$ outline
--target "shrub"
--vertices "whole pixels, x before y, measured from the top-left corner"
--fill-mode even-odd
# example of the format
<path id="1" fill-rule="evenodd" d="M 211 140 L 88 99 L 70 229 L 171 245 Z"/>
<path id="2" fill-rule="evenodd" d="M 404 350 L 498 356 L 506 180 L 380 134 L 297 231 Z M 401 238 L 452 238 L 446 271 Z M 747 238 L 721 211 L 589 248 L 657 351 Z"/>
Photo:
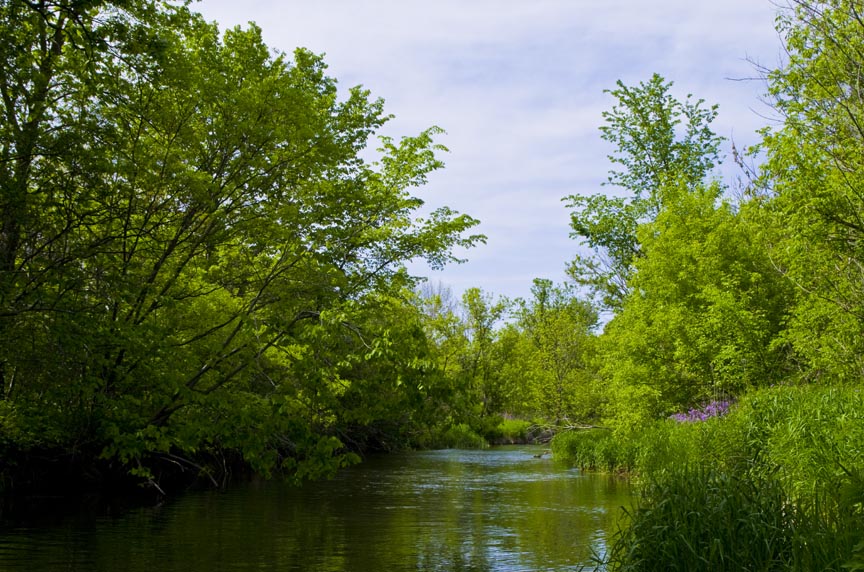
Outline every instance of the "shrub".
<path id="1" fill-rule="evenodd" d="M 506 441 L 511 442 L 524 442 L 528 440 L 528 430 L 532 427 L 532 423 L 529 421 L 517 419 L 503 419 L 499 427 L 501 438 Z"/>
<path id="2" fill-rule="evenodd" d="M 453 425 L 446 430 L 441 437 L 440 448 L 477 449 L 487 448 L 489 446 L 487 441 L 483 437 L 477 433 L 466 423 Z"/>

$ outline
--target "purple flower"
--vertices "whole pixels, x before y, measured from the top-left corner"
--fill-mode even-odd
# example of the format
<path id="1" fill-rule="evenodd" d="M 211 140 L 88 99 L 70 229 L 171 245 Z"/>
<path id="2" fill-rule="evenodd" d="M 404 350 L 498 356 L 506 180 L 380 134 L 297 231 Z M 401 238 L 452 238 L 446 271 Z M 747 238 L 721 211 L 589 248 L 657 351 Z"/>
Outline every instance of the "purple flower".
<path id="1" fill-rule="evenodd" d="M 670 416 L 669 418 L 681 423 L 685 422 L 704 421 L 712 417 L 718 417 L 727 413 L 732 402 L 728 400 L 717 401 L 715 400 L 709 403 L 704 405 L 700 408 L 692 408 L 686 413 L 677 413 Z"/>

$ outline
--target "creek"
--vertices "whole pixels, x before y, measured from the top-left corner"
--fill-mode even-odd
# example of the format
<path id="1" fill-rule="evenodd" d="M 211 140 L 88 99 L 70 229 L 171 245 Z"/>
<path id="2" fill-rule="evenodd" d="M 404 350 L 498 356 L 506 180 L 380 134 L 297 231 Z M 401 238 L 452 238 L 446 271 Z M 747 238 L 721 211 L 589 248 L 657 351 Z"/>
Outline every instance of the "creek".
<path id="1" fill-rule="evenodd" d="M 104 510 L 84 510 L 60 516 L 35 515 L 0 527 L 0 571 L 53 572 L 200 572 L 280 570 L 329 572 L 444 571 L 542 571 L 577 570 L 590 563 L 592 552 L 602 554 L 632 491 L 625 481 L 609 476 L 583 473 L 556 463 L 547 456 L 535 458 L 543 450 L 532 446 L 508 446 L 482 450 L 425 451 L 375 456 L 329 480 L 296 487 L 284 482 L 255 480 L 237 484 L 224 491 L 189 492 L 156 507 L 138 508 L 107 517 Z"/>

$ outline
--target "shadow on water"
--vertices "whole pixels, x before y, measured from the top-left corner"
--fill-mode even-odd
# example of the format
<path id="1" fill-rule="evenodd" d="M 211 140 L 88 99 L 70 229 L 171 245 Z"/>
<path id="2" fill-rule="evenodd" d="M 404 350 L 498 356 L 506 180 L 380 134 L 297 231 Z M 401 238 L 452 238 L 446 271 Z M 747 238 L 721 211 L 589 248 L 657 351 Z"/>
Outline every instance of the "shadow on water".
<path id="1" fill-rule="evenodd" d="M 208 571 L 283 570 L 337 572 L 396 570 L 428 571 L 461 570 L 486 571 L 577 570 L 589 562 L 592 549 L 601 551 L 630 492 L 626 483 L 613 477 L 583 474 L 548 460 L 534 458 L 538 448 L 516 446 L 480 451 L 432 451 L 375 457 L 338 475 L 336 479 L 295 488 L 284 482 L 249 481 L 222 492 L 192 492 L 160 507 L 134 509 L 117 519 L 87 512 L 48 524 L 8 526 L 0 530 L 0 570 L 19 571 Z"/>

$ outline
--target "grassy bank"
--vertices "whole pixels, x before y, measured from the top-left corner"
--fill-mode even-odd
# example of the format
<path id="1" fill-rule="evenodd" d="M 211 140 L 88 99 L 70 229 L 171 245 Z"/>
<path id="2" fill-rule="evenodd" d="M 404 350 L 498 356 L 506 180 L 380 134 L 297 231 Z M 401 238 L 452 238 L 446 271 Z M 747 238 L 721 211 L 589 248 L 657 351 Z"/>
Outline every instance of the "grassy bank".
<path id="1" fill-rule="evenodd" d="M 740 400 L 726 415 L 694 421 L 661 420 L 632 435 L 600 430 L 564 433 L 552 440 L 554 455 L 586 469 L 630 472 L 642 487 L 641 498 L 630 514 L 630 524 L 618 534 L 606 562 L 610 570 L 646 571 L 653 570 L 864 570 L 864 397 L 858 388 L 782 387 L 757 391 Z"/>

